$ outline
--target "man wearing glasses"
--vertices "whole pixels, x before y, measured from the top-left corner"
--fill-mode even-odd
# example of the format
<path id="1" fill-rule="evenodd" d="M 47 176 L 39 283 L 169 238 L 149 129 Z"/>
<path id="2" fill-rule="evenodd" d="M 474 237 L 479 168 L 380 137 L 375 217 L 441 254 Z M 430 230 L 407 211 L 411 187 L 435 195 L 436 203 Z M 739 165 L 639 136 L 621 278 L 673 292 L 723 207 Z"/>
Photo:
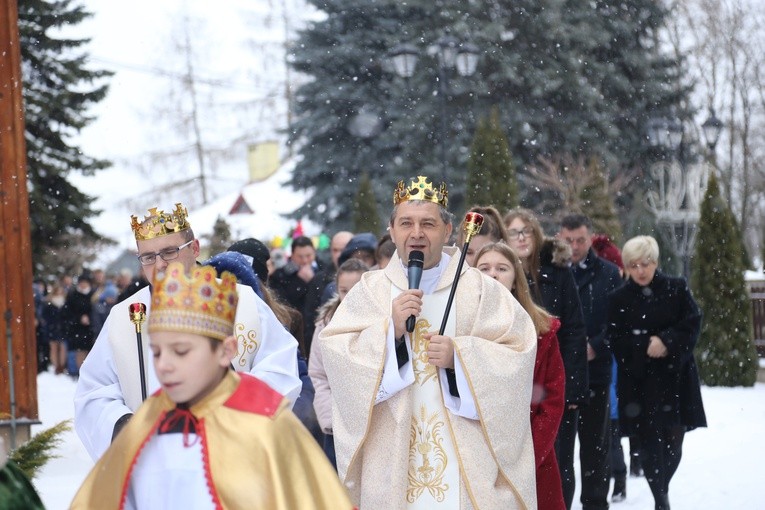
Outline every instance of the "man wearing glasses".
<path id="1" fill-rule="evenodd" d="M 75 396 L 75 429 L 94 461 L 102 455 L 118 432 L 130 418 L 142 401 L 142 393 L 135 325 L 131 321 L 129 308 L 132 303 L 144 303 L 148 317 L 151 307 L 151 288 L 145 287 L 113 307 L 91 351 L 82 366 Z M 238 341 L 238 352 L 231 362 L 235 370 L 251 373 L 294 402 L 300 393 L 301 385 L 297 368 L 297 342 L 279 322 L 270 309 L 248 286 L 238 285 L 239 302 L 235 319 L 235 331 Z M 188 272 L 194 265 L 201 249 L 187 220 L 187 210 L 181 204 L 177 204 L 170 214 L 152 207 L 142 223 L 133 215 L 132 226 L 136 240 L 138 257 L 147 280 L 152 281 L 155 272 L 165 271 L 170 261 L 180 260 Z M 147 396 L 160 388 L 152 366 L 148 332 L 142 330 L 142 342 Z"/>

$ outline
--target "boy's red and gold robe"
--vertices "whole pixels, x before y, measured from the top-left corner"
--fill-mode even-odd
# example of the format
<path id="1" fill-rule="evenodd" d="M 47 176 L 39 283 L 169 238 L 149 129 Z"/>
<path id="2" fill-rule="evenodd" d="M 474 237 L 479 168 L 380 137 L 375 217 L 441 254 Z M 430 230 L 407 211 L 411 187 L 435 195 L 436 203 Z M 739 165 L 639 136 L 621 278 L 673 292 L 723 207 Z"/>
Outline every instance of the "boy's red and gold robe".
<path id="1" fill-rule="evenodd" d="M 196 435 L 191 434 L 201 444 L 199 465 L 205 479 L 212 509 L 320 509 L 353 508 L 334 470 L 313 438 L 289 409 L 289 402 L 259 379 L 246 375 L 229 372 L 211 394 L 189 409 L 195 420 Z M 164 392 L 159 391 L 145 402 L 94 467 L 75 497 L 71 509 L 113 509 L 125 507 L 134 469 L 144 446 L 156 435 L 167 414 L 177 408 Z"/>

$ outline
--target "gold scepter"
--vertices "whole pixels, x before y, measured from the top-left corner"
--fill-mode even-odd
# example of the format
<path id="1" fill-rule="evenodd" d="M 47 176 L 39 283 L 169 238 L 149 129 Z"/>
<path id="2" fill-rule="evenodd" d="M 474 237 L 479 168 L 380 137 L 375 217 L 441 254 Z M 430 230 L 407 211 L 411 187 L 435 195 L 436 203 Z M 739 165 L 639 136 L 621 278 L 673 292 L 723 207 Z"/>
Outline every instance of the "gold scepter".
<path id="1" fill-rule="evenodd" d="M 456 273 L 447 302 L 442 322 L 439 331 L 439 335 L 443 335 L 446 327 L 463 266 L 471 239 L 480 232 L 484 219 L 482 215 L 476 212 L 468 212 L 465 217 L 464 225 L 465 239 L 458 264 Z M 456 377 L 454 369 L 445 369 L 450 392 L 452 396 L 459 397 L 456 381 Z"/>
<path id="2" fill-rule="evenodd" d="M 464 225 L 465 237 L 465 241 L 461 253 L 456 273 L 447 302 L 445 311 L 439 332 L 439 335 L 443 335 L 445 330 L 446 326 L 458 283 L 464 263 L 466 255 L 471 239 L 480 232 L 484 219 L 481 214 L 474 212 L 468 212 L 465 217 Z"/>
<path id="3" fill-rule="evenodd" d="M 141 328 L 142 324 L 146 319 L 146 305 L 142 303 L 138 302 L 129 304 L 129 309 L 130 321 L 134 323 L 136 331 L 136 335 L 138 354 L 141 391 L 142 401 L 145 401 L 147 397 L 146 380 L 144 361 L 143 355 L 142 338 Z"/>

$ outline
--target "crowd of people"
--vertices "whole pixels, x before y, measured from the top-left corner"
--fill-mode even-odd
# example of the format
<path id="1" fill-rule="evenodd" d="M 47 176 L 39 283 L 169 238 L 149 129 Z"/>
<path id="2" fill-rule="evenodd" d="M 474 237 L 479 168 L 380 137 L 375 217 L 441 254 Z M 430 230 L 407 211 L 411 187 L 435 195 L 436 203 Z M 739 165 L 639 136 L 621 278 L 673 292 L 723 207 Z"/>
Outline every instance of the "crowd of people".
<path id="1" fill-rule="evenodd" d="M 125 274 L 113 282 L 101 270 L 83 274 L 72 285 L 63 280 L 41 294 L 38 322 L 41 341 L 47 344 L 52 371 L 65 372 L 66 349 L 77 352 L 76 430 L 97 465 L 76 498 L 74 508 L 105 497 L 139 508 L 162 508 L 177 492 L 190 501 L 205 495 L 236 507 L 248 497 L 221 477 L 221 455 L 241 456 L 236 447 L 260 457 L 241 461 L 240 481 L 250 475 L 266 488 L 273 508 L 334 508 L 508 508 L 571 509 L 575 488 L 575 441 L 578 436 L 582 508 L 603 510 L 627 497 L 627 468 L 620 440 L 629 436 L 631 474 L 645 475 L 658 509 L 669 509 L 669 483 L 680 462 L 684 432 L 706 425 L 693 353 L 702 318 L 685 281 L 659 272 L 658 246 L 651 236 L 634 237 L 620 250 L 581 213 L 563 214 L 553 235 L 547 235 L 534 211 L 517 207 L 502 214 L 489 204 L 469 208 L 483 217 L 482 230 L 474 236 L 448 212 L 448 189 L 421 178 L 397 185 L 387 234 L 336 232 L 325 263 L 308 237 L 293 238 L 287 262 L 276 266 L 270 248 L 253 237 L 235 242 L 227 251 L 198 262 L 200 247 L 181 204 L 169 213 L 152 208 L 143 220 L 131 218 L 147 288 Z M 149 327 L 140 353 L 130 311 L 137 302 L 144 305 Z M 310 504 L 283 486 L 293 483 L 321 487 Z M 260 430 L 252 438 L 222 424 L 220 417 Z M 228 287 L 196 294 L 203 281 L 230 282 Z M 188 336 L 202 337 L 213 348 L 202 357 Z M 228 304 L 204 302 L 210 295 L 231 295 Z M 420 260 L 421 279 L 412 280 L 412 258 Z M 155 478 L 172 480 L 172 490 L 160 491 Z M 235 399 L 246 387 L 253 404 Z M 268 415 L 278 427 L 257 420 Z M 110 479 L 113 485 L 106 494 L 101 487 Z M 281 438 L 292 446 L 274 447 Z"/>
<path id="2" fill-rule="evenodd" d="M 66 373 L 76 377 L 81 365 L 99 333 L 113 305 L 123 300 L 140 288 L 148 284 L 142 275 L 134 275 L 132 270 L 124 268 L 115 274 L 108 274 L 102 269 L 85 269 L 79 276 L 61 275 L 52 279 L 38 278 L 33 282 L 33 289 L 37 343 L 37 373 L 48 370 L 57 374 Z"/>

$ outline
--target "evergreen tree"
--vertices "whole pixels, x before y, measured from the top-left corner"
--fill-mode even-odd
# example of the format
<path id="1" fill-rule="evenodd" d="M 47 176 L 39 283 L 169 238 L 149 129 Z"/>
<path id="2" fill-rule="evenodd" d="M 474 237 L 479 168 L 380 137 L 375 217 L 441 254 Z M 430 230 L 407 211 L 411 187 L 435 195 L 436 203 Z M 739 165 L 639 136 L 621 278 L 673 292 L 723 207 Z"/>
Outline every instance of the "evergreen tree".
<path id="1" fill-rule="evenodd" d="M 206 236 L 209 243 L 209 257 L 224 252 L 232 243 L 232 239 L 231 230 L 229 225 L 224 218 L 218 216 L 213 226 L 212 234 Z"/>
<path id="2" fill-rule="evenodd" d="M 377 236 L 381 231 L 381 223 L 377 203 L 371 181 L 366 171 L 360 180 L 359 188 L 354 201 L 354 215 L 353 219 L 355 232 L 372 232 Z"/>
<path id="3" fill-rule="evenodd" d="M 738 238 L 738 241 L 741 247 L 741 262 L 743 266 L 746 270 L 754 269 L 753 267 L 752 260 L 749 254 L 749 250 L 742 230 L 741 225 L 735 215 L 733 219 L 735 224 L 734 233 Z"/>
<path id="4" fill-rule="evenodd" d="M 598 155 L 614 174 L 644 164 L 661 155 L 650 152 L 644 138 L 647 118 L 674 113 L 684 118 L 688 89 L 680 85 L 681 62 L 663 55 L 657 43 L 667 12 L 662 3 L 651 0 L 584 1 L 522 0 L 515 2 L 465 2 L 460 0 L 385 2 L 369 0 L 308 0 L 327 16 L 304 29 L 294 47 L 292 66 L 312 79 L 296 91 L 291 139 L 302 157 L 289 184 L 309 192 L 307 202 L 295 214 L 335 228 L 349 228 L 352 199 L 358 186 L 359 168 L 367 168 L 381 201 L 399 180 L 420 174 L 449 184 L 451 209 L 460 211 L 466 207 L 467 167 L 477 117 L 487 115 L 492 105 L 503 104 L 500 124 L 507 133 L 511 152 L 518 167 L 536 162 L 538 156 L 562 153 Z M 481 51 L 477 71 L 473 77 L 461 77 L 452 69 L 441 73 L 436 55 L 426 50 L 446 34 L 475 44 Z M 421 55 L 411 79 L 397 78 L 386 56 L 401 43 L 415 45 Z M 363 145 L 349 132 L 349 124 L 361 111 L 376 112 L 385 129 Z M 440 153 L 442 141 L 447 146 L 444 162 Z"/>
<path id="5" fill-rule="evenodd" d="M 484 118 L 479 120 L 471 150 L 471 155 L 468 166 L 467 191 L 467 204 L 472 205 L 493 205 L 500 211 L 506 211 L 518 205 L 518 189 L 514 163 L 509 152 L 508 140 L 500 124 L 498 108 L 494 107 L 488 119 Z"/>
<path id="6" fill-rule="evenodd" d="M 700 338 L 695 351 L 702 383 L 712 386 L 752 386 L 756 380 L 758 365 L 758 358 L 753 342 L 751 308 L 744 276 L 745 268 L 742 263 L 740 239 L 734 234 L 735 224 L 733 213 L 721 197 L 716 177 L 711 175 L 702 205 L 692 273 L 692 287 L 704 316 Z"/>
<path id="7" fill-rule="evenodd" d="M 91 206 L 95 198 L 78 189 L 67 179 L 71 171 L 89 175 L 110 165 L 107 161 L 87 156 L 69 140 L 94 119 L 86 111 L 105 97 L 108 85 L 95 84 L 112 73 L 87 69 L 87 56 L 82 48 L 89 40 L 67 38 L 52 34 L 62 28 L 77 25 L 91 15 L 82 6 L 74 5 L 71 0 L 20 0 L 18 5 L 20 42 L 25 110 L 28 185 L 31 235 L 34 267 L 37 272 L 53 272 L 72 269 L 59 267 L 60 254 L 75 247 L 80 253 L 94 252 L 99 245 L 108 241 L 102 234 L 94 230 L 89 221 L 100 213 Z"/>

